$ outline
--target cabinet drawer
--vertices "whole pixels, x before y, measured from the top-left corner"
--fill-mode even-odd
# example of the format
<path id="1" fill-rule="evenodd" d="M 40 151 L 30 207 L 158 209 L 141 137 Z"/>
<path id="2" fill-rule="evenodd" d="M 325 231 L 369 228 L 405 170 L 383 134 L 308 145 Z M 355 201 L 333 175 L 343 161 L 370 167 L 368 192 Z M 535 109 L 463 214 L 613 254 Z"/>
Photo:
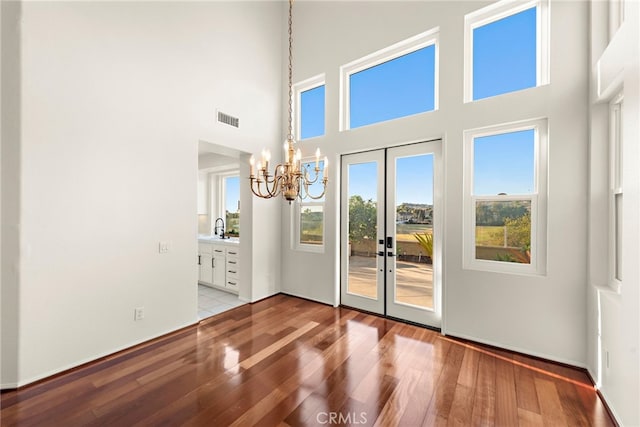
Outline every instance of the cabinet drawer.
<path id="1" fill-rule="evenodd" d="M 233 266 L 231 267 L 228 266 L 226 272 L 226 276 L 227 280 L 232 280 L 237 281 L 239 276 L 239 271 L 234 267 Z"/>
<path id="2" fill-rule="evenodd" d="M 204 243 L 199 243 L 198 246 L 198 250 L 200 254 L 212 254 L 213 249 L 212 246 L 212 245 Z"/>
<path id="3" fill-rule="evenodd" d="M 238 281 L 234 279 L 227 279 L 226 283 L 226 287 L 231 290 L 238 291 Z"/>
<path id="4" fill-rule="evenodd" d="M 226 248 L 226 255 L 229 257 L 238 257 L 239 255 L 239 249 L 237 248 Z"/>

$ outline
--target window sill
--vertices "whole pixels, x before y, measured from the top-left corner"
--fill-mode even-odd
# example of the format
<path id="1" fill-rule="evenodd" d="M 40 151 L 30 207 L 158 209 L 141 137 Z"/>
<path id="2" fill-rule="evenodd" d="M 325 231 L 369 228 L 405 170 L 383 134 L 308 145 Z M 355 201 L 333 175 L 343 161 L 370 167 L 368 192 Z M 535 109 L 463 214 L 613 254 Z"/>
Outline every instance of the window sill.
<path id="1" fill-rule="evenodd" d="M 597 291 L 613 295 L 621 295 L 621 284 L 619 283 L 610 283 L 606 284 L 592 284 L 592 285 Z"/>

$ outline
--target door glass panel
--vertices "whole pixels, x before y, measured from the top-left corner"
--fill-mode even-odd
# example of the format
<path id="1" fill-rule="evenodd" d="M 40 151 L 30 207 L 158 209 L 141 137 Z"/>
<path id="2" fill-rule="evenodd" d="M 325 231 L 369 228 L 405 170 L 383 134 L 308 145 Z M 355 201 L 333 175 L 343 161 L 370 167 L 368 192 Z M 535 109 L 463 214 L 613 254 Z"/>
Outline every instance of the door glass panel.
<path id="1" fill-rule="evenodd" d="M 377 284 L 377 219 L 378 215 L 377 186 L 378 181 L 377 170 L 377 162 L 369 162 L 348 165 L 348 234 L 349 238 L 348 249 L 348 269 L 347 292 L 353 294 L 374 299 L 378 299 Z"/>
<path id="2" fill-rule="evenodd" d="M 395 201 L 396 206 L 395 211 L 396 271 L 395 290 L 395 303 L 409 305 L 426 309 L 433 309 L 433 201 L 434 179 L 433 171 L 434 163 L 433 154 L 396 158 Z"/>

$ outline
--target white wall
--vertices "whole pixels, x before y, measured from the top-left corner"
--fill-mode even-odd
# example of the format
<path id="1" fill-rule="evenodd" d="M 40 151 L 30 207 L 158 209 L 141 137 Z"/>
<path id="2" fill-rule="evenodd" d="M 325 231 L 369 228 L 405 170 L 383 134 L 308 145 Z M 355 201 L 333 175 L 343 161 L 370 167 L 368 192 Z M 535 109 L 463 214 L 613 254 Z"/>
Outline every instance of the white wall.
<path id="1" fill-rule="evenodd" d="M 463 105 L 463 16 L 489 2 L 297 2 L 294 11 L 294 80 L 299 81 L 326 72 L 326 136 L 302 145 L 304 151 L 311 154 L 317 144 L 335 166 L 340 154 L 441 137 L 443 142 L 445 176 L 444 287 L 444 329 L 446 333 L 581 366 L 586 364 L 586 293 L 588 106 L 588 2 L 553 2 L 551 6 L 551 81 L 549 85 Z M 547 116 L 550 128 L 548 223 L 548 259 L 546 276 L 524 276 L 462 270 L 462 130 L 489 125 Z M 339 66 L 436 26 L 440 26 L 440 110 L 345 132 L 338 132 Z M 288 235 L 290 221 L 287 208 L 283 217 L 283 291 L 330 303 L 337 303 L 336 280 L 338 273 L 338 227 L 339 168 L 333 167 L 327 203 L 327 249 L 324 254 L 291 252 Z"/>
<path id="2" fill-rule="evenodd" d="M 638 287 L 640 280 L 640 221 L 638 213 L 640 209 L 640 151 L 638 144 L 640 131 L 640 2 L 626 1 L 625 22 L 610 39 L 614 29 L 609 27 L 608 2 L 592 2 L 591 7 L 591 96 L 590 187 L 588 320 L 588 367 L 592 377 L 598 381 L 600 390 L 621 425 L 640 425 L 640 350 L 640 291 Z M 608 286 L 608 254 L 609 125 L 609 101 L 620 91 L 624 92 L 623 127 L 623 164 L 622 171 L 623 193 L 622 284 L 619 294 Z"/>
<path id="3" fill-rule="evenodd" d="M 0 178 L 2 199 L 1 204 L 1 252 L 0 303 L 0 378 L 5 382 L 16 383 L 18 360 L 16 349 L 19 341 L 17 327 L 19 323 L 18 306 L 20 272 L 18 267 L 19 261 L 19 247 L 20 183 L 19 166 L 21 157 L 19 139 L 20 135 L 19 124 L 21 120 L 19 105 L 20 70 L 19 29 L 18 21 L 20 10 L 20 2 L 0 2 L 1 20 L 1 49 L 2 53 L 1 74 L 2 95 L 1 100 L 2 117 L 1 126 L 1 174 Z"/>
<path id="4" fill-rule="evenodd" d="M 6 339 L 17 360 L 17 372 L 3 372 L 2 387 L 23 384 L 195 322 L 196 318 L 196 192 L 198 140 L 204 140 L 250 152 L 259 150 L 262 146 L 279 147 L 281 138 L 280 118 L 281 88 L 282 5 L 268 2 L 165 3 L 161 2 L 25 2 L 22 6 L 20 48 L 10 59 L 22 66 L 18 96 L 10 106 L 22 119 L 19 131 L 21 156 L 19 179 L 11 183 L 11 190 L 19 190 L 20 217 L 2 228 L 20 227 L 19 291 L 11 291 L 18 308 L 18 319 L 12 325 L 18 337 Z M 216 107 L 241 118 L 241 129 L 229 129 L 215 123 Z M 279 231 L 278 214 L 255 219 L 256 227 Z M 133 322 L 133 309 L 144 305 L 145 320 Z M 171 241 L 170 253 L 158 254 L 158 241 Z M 266 271 L 276 282 L 280 265 Z M 3 246 L 3 263 L 10 262 Z M 280 212 L 274 204 L 265 211 Z M 3 329 L 3 353 L 7 347 Z"/>

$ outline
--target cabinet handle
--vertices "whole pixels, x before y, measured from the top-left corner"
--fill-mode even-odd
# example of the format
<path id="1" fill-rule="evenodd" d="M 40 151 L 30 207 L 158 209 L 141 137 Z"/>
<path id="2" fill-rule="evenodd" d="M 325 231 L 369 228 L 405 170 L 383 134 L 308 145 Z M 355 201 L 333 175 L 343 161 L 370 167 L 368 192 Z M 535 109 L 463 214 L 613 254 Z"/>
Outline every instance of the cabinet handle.
<path id="1" fill-rule="evenodd" d="M 212 258 L 212 268 L 215 268 L 215 260 L 216 259 Z"/>
<path id="2" fill-rule="evenodd" d="M 227 253 L 234 255 L 236 255 L 238 253 L 230 251 Z"/>
<path id="3" fill-rule="evenodd" d="M 201 255 L 198 255 L 198 265 L 201 265 Z"/>
<path id="4" fill-rule="evenodd" d="M 238 272 L 232 270 L 228 270 L 228 272 L 234 274 Z"/>
<path id="5" fill-rule="evenodd" d="M 227 282 L 228 284 L 234 286 L 238 284 L 235 282 L 229 282 L 231 281 Z"/>
<path id="6" fill-rule="evenodd" d="M 214 250 L 214 251 L 220 253 L 224 251 L 220 250 L 216 250 L 218 249 Z"/>
<path id="7" fill-rule="evenodd" d="M 234 261 L 228 261 L 229 264 L 236 264 L 236 262 Z"/>

